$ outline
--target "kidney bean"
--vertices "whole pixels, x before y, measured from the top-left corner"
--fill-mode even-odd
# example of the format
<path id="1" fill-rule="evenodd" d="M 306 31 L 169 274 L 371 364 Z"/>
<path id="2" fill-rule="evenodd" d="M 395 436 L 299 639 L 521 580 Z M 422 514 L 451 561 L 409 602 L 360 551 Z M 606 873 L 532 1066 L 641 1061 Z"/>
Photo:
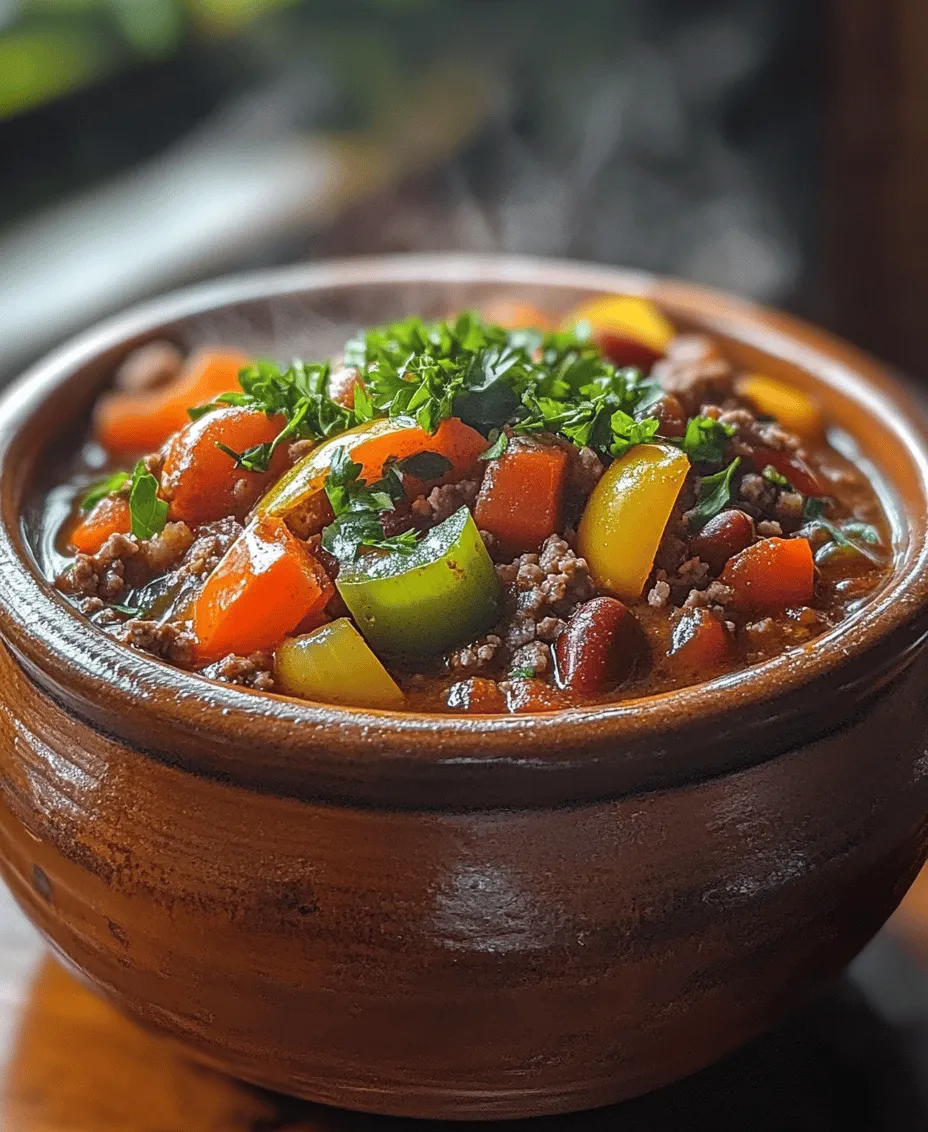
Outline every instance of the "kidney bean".
<path id="1" fill-rule="evenodd" d="M 610 597 L 597 597 L 577 607 L 555 646 L 559 682 L 562 687 L 578 693 L 591 695 L 613 690 L 627 677 L 635 660 L 637 649 L 634 637 L 635 620 L 622 602 Z"/>
<path id="2" fill-rule="evenodd" d="M 647 415 L 655 417 L 660 421 L 660 434 L 666 437 L 681 437 L 686 433 L 687 417 L 685 411 L 678 398 L 672 394 L 664 394 L 655 404 L 648 409 Z"/>
<path id="3" fill-rule="evenodd" d="M 689 540 L 689 549 L 691 554 L 698 557 L 708 565 L 714 574 L 720 573 L 728 560 L 751 544 L 755 534 L 754 522 L 749 515 L 739 510 L 725 510 L 714 517 L 695 535 Z"/>
<path id="4" fill-rule="evenodd" d="M 661 359 L 662 354 L 634 338 L 607 330 L 597 330 L 593 336 L 595 341 L 606 358 L 618 367 L 634 367 L 640 369 L 644 374 L 649 374 L 655 363 Z"/>

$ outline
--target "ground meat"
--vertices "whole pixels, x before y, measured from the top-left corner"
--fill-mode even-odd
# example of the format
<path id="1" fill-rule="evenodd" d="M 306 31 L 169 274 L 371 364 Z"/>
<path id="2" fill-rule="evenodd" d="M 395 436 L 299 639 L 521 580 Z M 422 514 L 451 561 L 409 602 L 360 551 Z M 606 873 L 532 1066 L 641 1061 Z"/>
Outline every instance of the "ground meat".
<path id="1" fill-rule="evenodd" d="M 118 601 L 126 587 L 125 576 L 126 562 L 138 553 L 139 545 L 133 536 L 115 533 L 110 535 L 96 555 L 78 553 L 70 567 L 56 581 L 56 585 L 64 592 L 77 597 L 98 597 L 105 601 Z"/>
<path id="2" fill-rule="evenodd" d="M 507 613 L 502 625 L 497 631 L 510 651 L 514 651 L 536 640 L 554 641 L 563 629 L 567 619 L 578 605 L 597 594 L 586 560 L 578 556 L 560 536 L 552 535 L 544 542 L 540 554 L 525 554 L 508 564 L 497 566 L 497 572 L 507 589 L 506 605 Z"/>
<path id="3" fill-rule="evenodd" d="M 302 439 L 291 444 L 288 449 L 288 457 L 291 463 L 295 464 L 306 456 L 317 447 L 319 441 L 307 439 Z"/>
<path id="4" fill-rule="evenodd" d="M 734 368 L 721 354 L 715 343 L 701 335 L 683 335 L 675 338 L 668 349 L 666 357 L 654 366 L 652 374 L 665 391 L 677 397 L 688 416 L 696 415 L 704 403 L 723 403 L 734 395 Z"/>
<path id="5" fill-rule="evenodd" d="M 411 507 L 413 515 L 430 526 L 435 525 L 448 518 L 463 506 L 471 507 L 476 500 L 480 485 L 478 479 L 464 479 L 459 482 L 435 487 L 426 495 L 420 496 L 412 502 Z"/>
<path id="6" fill-rule="evenodd" d="M 683 603 L 684 608 L 695 608 L 716 607 L 720 611 L 734 599 L 734 592 L 731 588 L 718 581 L 713 581 L 704 589 L 693 588 Z"/>
<path id="7" fill-rule="evenodd" d="M 213 571 L 232 544 L 243 531 L 243 527 L 233 518 L 227 517 L 201 527 L 196 538 L 192 543 L 180 567 L 180 575 L 205 578 Z"/>
<path id="8" fill-rule="evenodd" d="M 312 495 L 287 513 L 285 521 L 288 527 L 294 535 L 304 540 L 319 532 L 326 526 L 333 522 L 335 517 L 330 503 L 324 491 L 319 491 Z"/>
<path id="9" fill-rule="evenodd" d="M 530 669 L 533 676 L 543 676 L 553 667 L 551 649 L 549 645 L 538 640 L 535 640 L 517 649 L 511 657 L 510 666 L 512 670 L 521 669 Z"/>
<path id="10" fill-rule="evenodd" d="M 782 537 L 783 531 L 781 524 L 779 522 L 771 520 L 767 520 L 757 523 L 757 534 L 764 538 L 771 537 Z"/>
<path id="11" fill-rule="evenodd" d="M 752 513 L 758 516 L 771 513 L 776 502 L 777 490 L 776 486 L 772 484 L 756 473 L 747 473 L 742 477 L 739 489 L 739 498 L 749 505 Z"/>
<path id="12" fill-rule="evenodd" d="M 184 363 L 184 355 L 173 343 L 166 341 L 155 341 L 142 346 L 133 351 L 122 363 L 116 371 L 114 383 L 117 389 L 123 392 L 134 393 L 146 392 L 167 384 L 175 379 L 180 373 Z"/>
<path id="13" fill-rule="evenodd" d="M 171 569 L 179 562 L 191 547 L 194 541 L 193 533 L 185 522 L 167 523 L 162 532 L 153 539 L 138 541 L 136 554 L 132 556 L 130 564 L 127 569 L 127 580 L 134 586 L 142 585 L 150 579 Z"/>
<path id="14" fill-rule="evenodd" d="M 658 571 L 659 575 L 664 575 L 658 577 L 647 596 L 647 601 L 650 607 L 658 609 L 665 608 L 669 603 L 671 596 L 671 588 L 666 579 L 664 571 Z"/>
<path id="15" fill-rule="evenodd" d="M 159 622 L 137 619 L 127 621 L 115 635 L 118 641 L 180 666 L 188 666 L 192 665 L 195 640 L 188 623 Z"/>
<path id="16" fill-rule="evenodd" d="M 204 671 L 204 675 L 221 682 L 262 691 L 273 691 L 275 684 L 273 669 L 273 656 L 267 652 L 255 652 L 248 656 L 230 654 Z"/>
<path id="17" fill-rule="evenodd" d="M 457 650 L 448 657 L 448 665 L 451 670 L 462 675 L 472 675 L 487 671 L 492 667 L 503 644 L 502 638 L 494 634 L 490 634 L 471 644 Z"/>
<path id="18" fill-rule="evenodd" d="M 775 423 L 767 421 L 759 421 L 750 410 L 743 408 L 723 410 L 716 405 L 702 407 L 703 415 L 710 416 L 736 430 L 729 444 L 730 456 L 751 457 L 755 448 L 764 448 L 783 451 L 797 449 L 800 445 L 798 439 Z"/>
<path id="19" fill-rule="evenodd" d="M 804 499 L 800 492 L 784 491 L 779 493 L 775 506 L 776 519 L 793 527 L 802 522 Z"/>

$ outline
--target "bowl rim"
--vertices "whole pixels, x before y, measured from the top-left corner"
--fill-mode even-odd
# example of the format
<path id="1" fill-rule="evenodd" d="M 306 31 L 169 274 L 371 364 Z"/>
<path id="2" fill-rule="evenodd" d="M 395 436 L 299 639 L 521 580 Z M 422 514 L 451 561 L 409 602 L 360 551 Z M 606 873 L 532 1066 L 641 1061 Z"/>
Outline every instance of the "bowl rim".
<path id="1" fill-rule="evenodd" d="M 928 424 L 917 399 L 878 362 L 800 320 L 716 291 L 643 272 L 577 262 L 517 256 L 429 254 L 325 261 L 218 279 L 141 303 L 87 330 L 40 361 L 9 387 L 0 401 L 0 577 L 0 633 L 29 674 L 78 715 L 103 730 L 117 732 L 148 753 L 191 769 L 274 791 L 375 801 L 403 794 L 411 804 L 448 804 L 448 788 L 457 781 L 461 805 L 471 797 L 497 800 L 562 799 L 639 791 L 749 766 L 824 731 L 825 702 L 862 703 L 915 658 L 928 634 L 928 539 L 924 530 L 909 542 L 886 587 L 847 622 L 807 645 L 725 677 L 658 695 L 584 708 L 501 717 L 389 712 L 313 704 L 211 682 L 118 644 L 84 620 L 39 573 L 26 541 L 18 500 L 25 499 L 25 474 L 14 463 L 16 440 L 39 409 L 95 358 L 161 326 L 249 303 L 368 285 L 415 283 L 535 285 L 670 298 L 699 307 L 702 324 L 797 365 L 857 403 L 864 412 L 885 418 L 887 402 L 894 411 L 890 429 L 910 460 L 928 500 Z M 141 704 L 158 701 L 145 730 L 129 720 Z M 774 743 L 767 725 L 774 716 L 787 722 Z M 247 752 L 261 752 L 261 766 L 252 765 Z M 846 720 L 830 717 L 829 729 Z"/>

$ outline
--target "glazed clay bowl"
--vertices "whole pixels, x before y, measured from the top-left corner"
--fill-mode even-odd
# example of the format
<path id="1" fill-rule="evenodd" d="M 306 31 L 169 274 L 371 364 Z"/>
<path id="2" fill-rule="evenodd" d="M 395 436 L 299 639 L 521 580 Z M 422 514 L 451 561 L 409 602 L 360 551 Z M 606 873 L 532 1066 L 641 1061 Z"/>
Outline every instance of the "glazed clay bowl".
<path id="1" fill-rule="evenodd" d="M 928 454 L 923 416 L 907 392 L 861 354 L 787 317 L 693 287 L 616 270 L 527 260 L 444 257 L 360 261 L 301 268 L 206 286 L 132 311 L 86 334 L 26 374 L 3 401 L 0 447 L 0 850 L 7 884 L 55 949 L 89 984 L 143 1024 L 178 1039 L 200 1059 L 250 1081 L 319 1101 L 378 1112 L 442 1118 L 512 1118 L 604 1104 L 645 1092 L 699 1068 L 772 1023 L 845 965 L 893 911 L 928 852 L 928 713 L 923 706 L 928 622 Z M 77 440 L 93 396 L 132 347 L 165 334 L 186 346 L 219 339 L 258 351 L 321 353 L 359 324 L 415 312 L 436 314 L 506 296 L 559 311 L 601 290 L 653 295 L 678 323 L 720 334 L 738 361 L 815 389 L 836 427 L 854 439 L 882 488 L 893 531 L 896 568 L 891 580 L 839 630 L 751 670 L 664 696 L 560 714 L 498 718 L 430 717 L 322 707 L 206 682 L 119 646 L 80 619 L 39 575 L 34 560 L 36 498 L 50 462 Z"/>

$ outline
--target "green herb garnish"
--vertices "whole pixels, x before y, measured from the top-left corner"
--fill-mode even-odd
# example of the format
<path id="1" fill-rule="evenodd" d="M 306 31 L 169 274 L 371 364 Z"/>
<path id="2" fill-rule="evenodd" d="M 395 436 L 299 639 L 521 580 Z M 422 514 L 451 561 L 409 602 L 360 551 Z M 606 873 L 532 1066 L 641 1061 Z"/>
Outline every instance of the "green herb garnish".
<path id="1" fill-rule="evenodd" d="M 689 520 L 692 527 L 699 529 L 724 509 L 731 501 L 733 477 L 741 462 L 741 457 L 736 457 L 723 471 L 701 478 L 699 492 L 695 506 L 689 513 Z"/>
<path id="2" fill-rule="evenodd" d="M 734 433 L 734 428 L 709 417 L 697 416 L 688 421 L 685 434 L 679 444 L 692 463 L 723 464 L 728 440 Z"/>
<path id="3" fill-rule="evenodd" d="M 881 559 L 869 550 L 867 546 L 879 546 L 881 542 L 878 530 L 870 524 L 854 521 L 836 523 L 826 517 L 827 504 L 823 500 L 811 497 L 806 497 L 803 508 L 803 516 L 807 527 L 822 529 L 829 537 L 829 543 L 819 549 L 816 555 L 816 561 L 822 561 L 838 550 L 849 550 L 861 555 L 876 565 L 881 564 Z"/>
<path id="4" fill-rule="evenodd" d="M 493 429 L 489 436 L 491 444 L 479 457 L 482 461 L 490 461 L 498 459 L 505 453 L 509 446 L 509 435 L 499 428 L 499 430 Z"/>
<path id="5" fill-rule="evenodd" d="M 136 618 L 142 611 L 140 607 L 135 607 L 123 604 L 111 604 L 108 608 L 114 611 L 125 615 L 131 618 Z"/>
<path id="6" fill-rule="evenodd" d="M 778 487 L 782 488 L 791 489 L 791 485 L 788 479 L 774 467 L 771 465 L 766 465 L 763 469 L 761 475 L 768 482 Z"/>
<path id="7" fill-rule="evenodd" d="M 536 673 L 535 668 L 531 666 L 524 666 L 520 667 L 516 667 L 510 671 L 509 676 L 512 679 L 531 679 L 535 677 Z"/>
<path id="8" fill-rule="evenodd" d="M 150 539 L 161 533 L 167 521 L 168 503 L 158 497 L 159 483 L 146 467 L 144 461 L 140 460 L 135 467 L 132 475 L 129 502 L 131 522 L 131 533 L 139 540 Z"/>
<path id="9" fill-rule="evenodd" d="M 80 509 L 84 512 L 88 512 L 105 498 L 121 489 L 130 480 L 130 473 L 123 471 L 119 471 L 91 486 L 81 500 Z"/>
<path id="10" fill-rule="evenodd" d="M 353 462 L 345 448 L 339 448 L 333 456 L 331 468 L 325 482 L 325 491 L 336 517 L 334 522 L 325 528 L 322 535 L 322 547 L 341 562 L 355 561 L 362 547 L 408 553 L 416 548 L 418 534 L 413 530 L 393 536 L 386 536 L 379 518 L 381 514 L 395 509 L 395 502 L 403 497 L 402 481 L 394 466 L 389 468 L 382 479 L 369 486 L 359 477 L 363 466 Z"/>

